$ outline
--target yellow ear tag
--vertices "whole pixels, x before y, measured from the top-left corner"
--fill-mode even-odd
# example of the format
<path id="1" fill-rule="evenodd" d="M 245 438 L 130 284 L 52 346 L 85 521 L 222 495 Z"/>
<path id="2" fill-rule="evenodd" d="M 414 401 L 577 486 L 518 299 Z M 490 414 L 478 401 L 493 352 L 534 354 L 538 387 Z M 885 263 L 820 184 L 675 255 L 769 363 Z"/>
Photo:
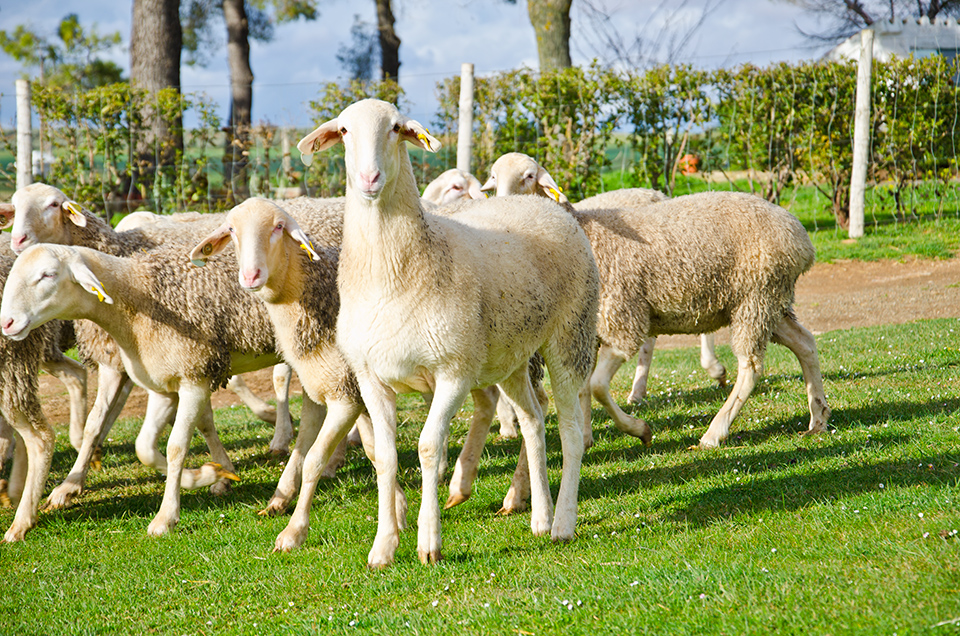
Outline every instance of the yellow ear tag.
<path id="1" fill-rule="evenodd" d="M 559 202 L 560 197 L 560 193 L 558 190 L 551 187 L 550 189 L 549 187 L 549 193 L 555 198 L 556 202 L 560 203 Z"/>
<path id="2" fill-rule="evenodd" d="M 105 298 L 103 294 L 95 287 L 91 287 L 91 290 L 96 293 L 100 302 L 104 302 Z"/>
<path id="3" fill-rule="evenodd" d="M 423 133 L 417 133 L 417 137 L 420 141 L 429 146 L 429 143 L 426 137 Z"/>
<path id="4" fill-rule="evenodd" d="M 301 243 L 300 247 L 307 252 L 310 258 L 315 261 L 320 260 L 319 257 L 314 250 L 312 246 L 312 241 L 309 246 L 307 244 Z"/>

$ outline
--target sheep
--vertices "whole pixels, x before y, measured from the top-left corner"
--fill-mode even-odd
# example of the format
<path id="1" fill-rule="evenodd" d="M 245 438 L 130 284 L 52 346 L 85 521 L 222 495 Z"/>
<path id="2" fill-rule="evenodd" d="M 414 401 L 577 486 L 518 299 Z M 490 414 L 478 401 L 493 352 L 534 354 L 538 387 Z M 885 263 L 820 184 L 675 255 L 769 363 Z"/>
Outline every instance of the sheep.
<path id="1" fill-rule="evenodd" d="M 395 395 L 400 392 L 433 390 L 433 400 L 419 440 L 423 495 L 418 521 L 418 556 L 424 564 L 442 559 L 438 498 L 438 456 L 452 418 L 470 389 L 497 384 L 513 403 L 520 416 L 532 484 L 531 530 L 562 542 L 573 539 L 583 441 L 578 395 L 594 363 L 598 276 L 584 232 L 558 205 L 534 196 L 477 201 L 451 218 L 424 213 L 405 142 L 436 152 L 440 145 L 418 122 L 402 116 L 393 105 L 375 99 L 352 104 L 297 143 L 306 164 L 314 153 L 344 143 L 347 181 L 343 236 L 338 273 L 341 306 L 336 331 L 337 344 L 355 374 L 373 423 L 379 496 L 378 531 L 367 561 L 371 568 L 392 564 L 399 540 L 393 493 L 397 468 Z M 557 408 L 564 460 L 555 520 L 546 474 L 543 417 L 533 395 L 527 368 L 529 357 L 539 349 L 549 369 Z"/>
<path id="2" fill-rule="evenodd" d="M 767 341 L 787 346 L 798 358 L 803 373 L 811 416 L 807 433 L 824 432 L 830 413 L 824 393 L 814 337 L 795 318 L 792 308 L 796 280 L 813 265 L 815 252 L 808 235 L 797 219 L 782 208 L 752 195 L 727 192 L 703 192 L 641 206 L 626 205 L 618 209 L 570 209 L 589 236 L 601 273 L 602 285 L 598 329 L 601 345 L 590 384 L 592 394 L 606 409 L 619 429 L 630 431 L 649 442 L 651 434 L 646 423 L 625 415 L 609 394 L 609 382 L 621 365 L 635 353 L 650 335 L 677 333 L 707 333 L 727 325 L 731 328 L 732 348 L 738 359 L 738 378 L 728 398 L 698 443 L 699 448 L 715 448 L 728 436 L 730 427 L 760 375 Z M 497 194 L 510 194 L 517 190 L 515 173 L 508 177 L 497 172 Z M 559 190 L 551 178 L 540 176 L 540 195 L 559 199 Z"/>
<path id="3" fill-rule="evenodd" d="M 456 168 L 451 168 L 444 172 L 425 187 L 421 198 L 438 206 L 444 206 L 464 198 L 473 199 L 482 199 L 486 197 L 480 190 L 481 185 L 478 179 L 471 174 Z"/>
<path id="4" fill-rule="evenodd" d="M 0 501 L 5 505 L 17 505 L 14 520 L 3 536 L 5 542 L 20 542 L 29 530 L 37 524 L 39 502 L 52 456 L 55 436 L 53 429 L 43 416 L 40 403 L 37 373 L 48 362 L 61 363 L 64 358 L 60 349 L 64 325 L 59 321 L 53 321 L 41 327 L 21 341 L 0 340 L 0 413 L 4 426 L 0 427 L 0 437 L 3 441 L 0 460 L 5 458 L 11 447 L 16 446 L 9 482 L 0 479 Z M 6 244 L 0 247 L 0 285 L 4 283 L 16 257 Z M 71 398 L 71 416 L 78 415 L 81 422 L 86 408 L 86 395 L 81 395 L 83 407 L 78 407 Z M 83 383 L 85 394 L 85 371 L 74 376 Z M 11 427 L 17 434 L 11 435 Z"/>
<path id="5" fill-rule="evenodd" d="M 335 333 L 339 301 L 336 279 L 342 220 L 341 214 L 298 214 L 314 244 L 295 219 L 278 205 L 265 199 L 252 198 L 233 208 L 226 216 L 224 223 L 193 249 L 189 257 L 195 265 L 202 266 L 233 243 L 236 248 L 239 284 L 265 304 L 275 328 L 277 340 L 285 359 L 296 369 L 305 390 L 314 401 L 328 405 L 328 415 L 318 436 L 315 430 L 310 437 L 316 439 L 304 460 L 302 485 L 295 512 L 275 543 L 276 551 L 289 551 L 304 544 L 309 528 L 309 513 L 320 470 L 328 461 L 333 448 L 338 446 L 356 419 L 368 457 L 375 462 L 371 423 L 366 415 L 356 380 L 336 346 Z M 401 490 L 397 488 L 396 511 L 399 524 L 405 527 L 406 501 Z M 302 258 L 306 253 L 314 263 Z"/>
<path id="6" fill-rule="evenodd" d="M 533 159 L 522 153 L 514 152 L 502 155 L 491 168 L 491 175 L 481 187 L 482 191 L 496 190 L 512 194 L 540 194 L 553 198 L 566 207 L 581 211 L 600 209 L 620 209 L 626 207 L 635 208 L 668 199 L 666 195 L 656 190 L 641 188 L 618 189 L 593 196 L 572 205 L 548 172 Z M 652 336 L 640 347 L 635 375 L 627 401 L 631 403 L 640 403 L 646 396 L 648 375 L 656 337 Z M 701 365 L 720 386 L 726 385 L 726 370 L 716 357 L 714 334 L 701 334 Z"/>
<path id="7" fill-rule="evenodd" d="M 237 395 L 246 406 L 259 418 L 275 425 L 275 431 L 269 447 L 274 455 L 287 454 L 290 442 L 293 438 L 293 428 L 289 410 L 289 394 L 292 371 L 284 362 L 274 366 L 273 375 L 277 406 L 274 407 L 252 392 L 240 376 L 232 376 L 225 386 Z M 204 220 L 209 221 L 213 216 L 190 211 L 165 215 L 157 214 L 147 211 L 136 211 L 125 216 L 116 225 L 114 229 L 119 233 L 137 229 L 161 230 L 174 224 Z M 223 215 L 216 215 L 216 219 L 221 220 Z"/>

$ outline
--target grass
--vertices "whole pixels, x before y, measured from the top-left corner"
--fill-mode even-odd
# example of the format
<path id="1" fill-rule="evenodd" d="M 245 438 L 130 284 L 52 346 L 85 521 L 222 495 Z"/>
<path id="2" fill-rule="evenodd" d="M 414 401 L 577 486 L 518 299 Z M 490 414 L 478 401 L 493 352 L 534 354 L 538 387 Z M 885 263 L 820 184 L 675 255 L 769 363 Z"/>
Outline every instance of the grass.
<path id="1" fill-rule="evenodd" d="M 271 430 L 240 407 L 217 412 L 218 428 L 243 480 L 220 500 L 203 491 L 184 494 L 180 525 L 171 535 L 153 540 L 144 533 L 163 496 L 161 477 L 137 463 L 132 441 L 141 420 L 126 420 L 115 426 L 101 472 L 92 473 L 77 506 L 62 512 L 41 513 L 39 526 L 20 544 L 0 546 L 0 568 L 9 584 L 0 601 L 0 633 L 321 634 L 583 634 L 587 633 L 716 634 L 950 634 L 960 626 L 960 443 L 960 320 L 932 320 L 900 325 L 831 332 L 817 338 L 832 414 L 830 435 L 801 437 L 808 418 L 798 364 L 785 349 L 771 345 L 763 378 L 735 424 L 732 437 L 719 451 L 690 451 L 727 395 L 700 371 L 696 349 L 657 350 L 647 403 L 633 410 L 652 424 L 656 438 L 649 449 L 615 431 L 600 408 L 593 410 L 597 444 L 584 456 L 577 540 L 565 546 L 529 534 L 529 515 L 495 516 L 516 462 L 517 441 L 490 438 L 472 499 L 443 514 L 444 562 L 427 568 L 416 560 L 416 530 L 403 532 L 395 566 L 377 573 L 363 565 L 375 532 L 376 498 L 372 468 L 355 448 L 336 479 L 322 483 L 314 502 L 310 537 L 303 548 L 291 554 L 271 554 L 273 541 L 288 519 L 256 516 L 271 494 L 282 466 L 266 452 Z M 410 499 L 412 525 L 419 501 L 416 438 L 426 412 L 418 397 L 400 400 L 400 478 Z M 60 434 L 48 487 L 64 478 L 75 455 Z M 548 451 L 554 493 L 559 482 L 560 450 L 552 415 L 548 421 Z M 455 458 L 469 419 L 463 411 L 452 424 L 451 453 Z M 633 370 L 625 369 L 615 378 L 615 395 L 623 402 Z M 193 466 L 207 458 L 198 436 L 190 461 Z M 735 369 L 730 349 L 720 346 L 721 361 Z M 12 511 L 1 510 L 0 527 L 12 522 Z"/>

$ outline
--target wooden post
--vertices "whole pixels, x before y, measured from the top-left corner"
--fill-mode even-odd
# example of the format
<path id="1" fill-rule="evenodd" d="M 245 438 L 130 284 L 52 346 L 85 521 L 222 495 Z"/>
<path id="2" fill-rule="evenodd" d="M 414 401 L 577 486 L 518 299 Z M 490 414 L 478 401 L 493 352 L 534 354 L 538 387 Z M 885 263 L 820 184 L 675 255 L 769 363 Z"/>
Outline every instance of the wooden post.
<path id="1" fill-rule="evenodd" d="M 473 81 L 474 65 L 470 63 L 463 63 L 461 67 L 461 80 L 459 106 L 458 140 L 457 149 L 457 168 L 465 172 L 469 172 L 471 167 L 472 139 L 473 113 Z"/>
<path id="2" fill-rule="evenodd" d="M 865 190 L 869 153 L 871 108 L 870 110 L 874 31 L 870 29 L 863 29 L 861 33 L 861 48 L 858 66 L 852 165 L 850 189 L 849 222 L 848 234 L 850 238 L 861 238 L 864 233 L 865 199 Z"/>
<path id="3" fill-rule="evenodd" d="M 17 169 L 16 185 L 17 189 L 30 185 L 33 181 L 32 168 L 32 125 L 30 85 L 29 80 L 16 80 L 16 105 L 17 143 L 17 157 L 16 161 Z"/>

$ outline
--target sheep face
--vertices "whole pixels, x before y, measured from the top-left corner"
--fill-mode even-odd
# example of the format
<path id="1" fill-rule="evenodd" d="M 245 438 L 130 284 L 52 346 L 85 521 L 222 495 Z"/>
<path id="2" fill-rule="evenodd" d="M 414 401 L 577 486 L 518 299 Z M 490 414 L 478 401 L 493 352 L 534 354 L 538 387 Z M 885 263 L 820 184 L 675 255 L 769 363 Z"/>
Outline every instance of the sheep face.
<path id="1" fill-rule="evenodd" d="M 13 220 L 11 236 L 11 247 L 18 254 L 28 247 L 38 243 L 54 243 L 65 244 L 70 243 L 70 227 L 73 225 L 82 227 L 86 225 L 86 219 L 79 204 L 70 200 L 60 189 L 41 183 L 34 183 L 16 191 L 12 198 L 12 202 L 16 211 Z"/>
<path id="2" fill-rule="evenodd" d="M 228 213 L 223 225 L 198 244 L 190 254 L 191 261 L 198 266 L 204 265 L 208 259 L 224 250 L 233 241 L 237 252 L 238 278 L 241 287 L 248 291 L 257 292 L 270 285 L 273 273 L 282 274 L 290 257 L 299 248 L 305 250 L 313 260 L 319 260 L 319 256 L 314 252 L 311 242 L 294 219 L 277 205 L 265 199 L 252 198 L 235 207 Z M 285 245 L 290 239 L 294 242 Z"/>
<path id="3" fill-rule="evenodd" d="M 549 173 L 532 158 L 522 153 L 513 152 L 504 154 L 496 160 L 491 168 L 491 175 L 481 189 L 485 191 L 490 190 L 495 190 L 497 196 L 503 196 L 515 194 L 537 194 L 544 195 L 560 203 L 566 203 L 567 199 L 561 192 L 559 187 Z"/>
<path id="4" fill-rule="evenodd" d="M 342 111 L 338 117 L 323 124 L 300 141 L 297 146 L 305 163 L 309 164 L 313 153 L 327 149 L 341 141 L 345 147 L 345 163 L 348 189 L 358 193 L 368 201 L 377 201 L 387 184 L 395 183 L 401 167 L 400 150 L 406 151 L 401 142 L 409 142 L 435 153 L 440 147 L 440 142 L 431 136 L 421 124 L 404 116 L 391 104 L 378 100 L 368 99 L 354 103 Z"/>
<path id="5" fill-rule="evenodd" d="M 15 340 L 23 340 L 34 329 L 53 319 L 71 319 L 83 316 L 76 309 L 85 305 L 93 294 L 102 302 L 112 304 L 113 300 L 106 293 L 101 282 L 86 265 L 77 253 L 61 246 L 43 244 L 34 246 L 24 251 L 16 260 L 8 276 L 0 306 L 0 326 L 4 335 Z"/>
<path id="6" fill-rule="evenodd" d="M 424 188 L 422 198 L 439 206 L 445 206 L 461 199 L 482 199 L 486 197 L 481 190 L 481 185 L 478 179 L 471 174 L 453 167 L 443 173 Z"/>

